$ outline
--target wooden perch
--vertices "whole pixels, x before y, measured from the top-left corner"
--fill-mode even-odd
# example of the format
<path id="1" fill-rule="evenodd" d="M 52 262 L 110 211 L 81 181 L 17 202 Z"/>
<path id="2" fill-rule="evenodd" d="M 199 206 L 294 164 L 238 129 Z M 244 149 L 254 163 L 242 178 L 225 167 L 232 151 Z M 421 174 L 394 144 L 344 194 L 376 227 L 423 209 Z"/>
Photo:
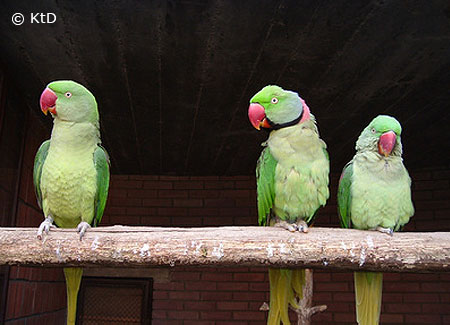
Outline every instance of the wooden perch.
<path id="1" fill-rule="evenodd" d="M 113 226 L 89 229 L 82 241 L 74 229 L 53 229 L 42 241 L 36 239 L 36 228 L 0 228 L 0 265 L 93 266 L 120 266 L 147 267 L 184 265 L 297 267 L 319 269 L 360 270 L 406 272 L 441 272 L 450 270 L 450 233 L 395 233 L 392 237 L 378 232 L 330 228 L 310 228 L 309 233 L 291 233 L 283 229 L 267 227 L 174 228 Z"/>

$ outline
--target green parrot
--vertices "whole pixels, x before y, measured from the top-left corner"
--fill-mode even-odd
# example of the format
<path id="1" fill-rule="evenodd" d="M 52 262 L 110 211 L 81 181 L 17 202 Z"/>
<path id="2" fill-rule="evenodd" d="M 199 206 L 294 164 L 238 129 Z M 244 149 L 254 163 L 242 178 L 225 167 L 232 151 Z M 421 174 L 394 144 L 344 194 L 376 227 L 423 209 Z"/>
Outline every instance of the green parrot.
<path id="1" fill-rule="evenodd" d="M 257 181 L 258 221 L 261 226 L 271 226 L 280 227 L 291 231 L 308 232 L 308 227 L 320 206 L 324 206 L 329 196 L 329 161 L 325 142 L 320 139 L 315 120 L 304 100 L 295 92 L 285 90 L 278 86 L 271 85 L 265 87 L 251 98 L 248 113 L 251 124 L 257 129 L 264 128 L 270 131 L 268 140 L 262 144 L 264 148 L 258 160 L 256 172 Z M 285 325 L 290 324 L 288 313 L 289 304 L 295 309 L 299 308 L 297 299 L 301 299 L 305 277 L 304 270 L 274 269 L 269 269 L 270 291 L 270 300 L 268 324 L 277 325 L 282 321 Z"/>
<path id="2" fill-rule="evenodd" d="M 344 167 L 339 183 L 338 194 L 338 210 L 342 227 L 366 230 L 377 230 L 391 235 L 407 223 L 414 213 L 414 209 L 411 197 L 411 180 L 402 160 L 401 125 L 395 118 L 384 115 L 379 115 L 363 130 L 356 143 L 356 153 L 352 160 Z M 356 309 L 358 325 L 378 325 L 381 309 L 382 285 L 382 273 L 368 272 L 354 272 Z"/>
<path id="3" fill-rule="evenodd" d="M 43 142 L 36 154 L 33 173 L 34 185 L 38 203 L 44 214 L 45 219 L 41 224 L 37 233 L 38 238 L 42 239 L 44 231 L 47 235 L 51 227 L 72 228 L 77 228 L 81 240 L 86 231 L 89 227 L 98 225 L 102 217 L 106 203 L 109 184 L 109 158 L 107 153 L 100 143 L 99 117 L 96 100 L 90 91 L 75 81 L 52 81 L 42 93 L 40 99 L 41 110 L 45 115 L 49 111 L 54 119 L 54 123 L 50 140 Z M 82 268 L 63 268 L 66 280 L 68 309 L 67 316 L 67 324 L 75 324 L 77 297 L 82 275 Z"/>

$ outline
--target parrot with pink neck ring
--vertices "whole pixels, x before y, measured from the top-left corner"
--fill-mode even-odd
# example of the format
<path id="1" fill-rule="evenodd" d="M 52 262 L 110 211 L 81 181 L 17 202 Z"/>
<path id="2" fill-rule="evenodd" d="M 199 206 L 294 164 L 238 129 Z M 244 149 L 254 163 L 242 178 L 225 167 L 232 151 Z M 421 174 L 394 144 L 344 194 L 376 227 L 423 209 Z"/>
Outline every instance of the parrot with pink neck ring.
<path id="1" fill-rule="evenodd" d="M 306 232 L 318 209 L 326 204 L 329 194 L 329 171 L 330 165 L 325 143 L 319 136 L 318 130 L 315 119 L 305 102 L 296 92 L 285 90 L 278 86 L 271 85 L 265 87 L 251 98 L 248 113 L 251 124 L 257 129 L 263 128 L 270 131 L 268 140 L 262 144 L 264 148 L 259 158 L 256 171 L 257 181 L 257 200 L 259 225 L 264 226 L 280 227 L 293 232 Z M 269 268 L 270 290 L 270 301 L 268 321 L 268 325 L 290 324 L 288 313 L 289 305 L 295 309 L 299 308 L 298 303 L 302 296 L 305 279 L 304 270 L 276 269 Z"/>

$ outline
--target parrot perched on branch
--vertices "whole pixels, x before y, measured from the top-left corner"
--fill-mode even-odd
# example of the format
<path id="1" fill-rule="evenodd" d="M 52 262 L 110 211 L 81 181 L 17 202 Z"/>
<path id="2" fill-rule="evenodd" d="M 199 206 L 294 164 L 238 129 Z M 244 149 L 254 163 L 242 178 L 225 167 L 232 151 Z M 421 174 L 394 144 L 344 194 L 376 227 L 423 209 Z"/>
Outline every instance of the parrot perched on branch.
<path id="1" fill-rule="evenodd" d="M 304 101 L 297 93 L 285 90 L 280 87 L 271 85 L 265 87 L 251 98 L 248 113 L 251 124 L 257 129 L 264 128 L 270 131 L 268 140 L 262 144 L 264 148 L 259 158 L 256 171 L 257 181 L 258 217 L 260 226 L 271 226 L 280 227 L 291 231 L 308 232 L 308 227 L 320 206 L 324 206 L 329 196 L 329 161 L 325 142 L 320 139 L 315 119 Z M 290 324 L 288 313 L 289 305 L 295 309 L 299 309 L 298 302 L 302 297 L 305 275 L 304 270 L 274 269 L 269 269 L 270 291 L 270 300 L 268 324 L 277 325 L 282 321 L 284 325 Z"/>
<path id="2" fill-rule="evenodd" d="M 352 160 L 344 167 L 339 183 L 338 194 L 338 210 L 342 227 L 366 230 L 376 230 L 391 235 L 407 223 L 414 213 L 414 209 L 411 197 L 411 180 L 402 160 L 401 125 L 395 118 L 384 115 L 379 115 L 363 130 L 356 143 L 356 153 Z M 358 325 L 378 325 L 381 309 L 382 285 L 382 273 L 368 272 L 354 272 L 356 309 Z"/>
<path id="3" fill-rule="evenodd" d="M 109 157 L 105 150 L 100 144 L 99 116 L 96 101 L 92 93 L 83 86 L 73 81 L 54 81 L 48 85 L 41 95 L 40 100 L 40 107 L 44 114 L 51 113 L 54 123 L 50 140 L 44 141 L 38 150 L 35 159 L 33 177 L 38 204 L 43 211 L 45 219 L 41 224 L 37 233 L 38 238 L 42 239 L 44 233 L 48 234 L 51 227 L 76 228 L 81 239 L 89 227 L 98 225 L 102 217 L 106 203 L 109 184 Z M 82 268 L 63 268 L 66 280 L 68 309 L 67 316 L 67 324 L 75 324 L 77 297 L 82 275 Z"/>

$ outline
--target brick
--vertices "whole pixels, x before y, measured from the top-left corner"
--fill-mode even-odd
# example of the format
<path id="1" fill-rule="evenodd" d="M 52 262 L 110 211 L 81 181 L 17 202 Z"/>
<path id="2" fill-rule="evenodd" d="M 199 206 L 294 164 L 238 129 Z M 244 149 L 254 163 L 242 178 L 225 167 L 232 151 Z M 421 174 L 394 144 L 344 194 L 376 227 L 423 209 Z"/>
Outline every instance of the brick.
<path id="1" fill-rule="evenodd" d="M 233 292 L 233 300 L 236 301 L 263 301 L 265 298 L 266 300 L 266 294 L 263 292 Z"/>
<path id="2" fill-rule="evenodd" d="M 188 195 L 191 198 L 218 198 L 220 192 L 217 190 L 213 190 L 207 189 L 209 190 L 189 190 Z"/>
<path id="3" fill-rule="evenodd" d="M 385 323 L 402 323 L 404 322 L 404 318 L 402 314 L 386 314 L 382 313 L 380 316 L 380 323 L 384 324 Z"/>
<path id="4" fill-rule="evenodd" d="M 224 190 L 220 192 L 220 197 L 227 198 L 249 198 L 250 196 L 250 190 Z"/>
<path id="5" fill-rule="evenodd" d="M 151 198 L 144 198 L 142 202 L 143 207 L 144 206 L 155 207 L 169 207 L 173 206 L 173 202 L 172 199 Z"/>
<path id="6" fill-rule="evenodd" d="M 265 313 L 261 311 L 237 311 L 233 312 L 233 319 L 242 320 L 264 320 L 265 318 Z"/>
<path id="7" fill-rule="evenodd" d="M 228 300 L 232 299 L 232 293 L 230 292 L 213 291 L 211 292 L 201 292 L 201 300 L 204 301 L 219 301 Z"/>
<path id="8" fill-rule="evenodd" d="M 162 291 L 154 290 L 152 296 L 153 294 L 153 300 L 155 301 L 161 299 L 168 299 L 169 295 L 167 291 Z"/>
<path id="9" fill-rule="evenodd" d="M 353 323 L 352 324 L 356 323 L 356 317 L 354 313 L 353 312 L 349 313 L 334 313 L 333 318 L 335 322 Z"/>
<path id="10" fill-rule="evenodd" d="M 184 303 L 183 301 L 169 300 L 155 300 L 152 302 L 152 306 L 153 310 L 183 310 Z"/>
<path id="11" fill-rule="evenodd" d="M 203 219 L 203 225 L 206 226 L 224 226 L 235 225 L 234 220 L 233 222 L 233 217 L 229 216 L 222 216 L 218 217 L 204 216 Z"/>
<path id="12" fill-rule="evenodd" d="M 158 190 L 158 197 L 161 198 L 187 198 L 188 196 L 188 192 L 183 190 Z"/>
<path id="13" fill-rule="evenodd" d="M 233 311 L 238 310 L 247 310 L 248 308 L 248 302 L 237 301 L 221 301 L 217 302 L 217 310 L 229 310 Z"/>
<path id="14" fill-rule="evenodd" d="M 233 199 L 227 198 L 220 198 L 218 199 L 204 199 L 204 206 L 207 207 L 234 207 L 235 205 L 235 203 Z"/>
<path id="15" fill-rule="evenodd" d="M 217 283 L 217 290 L 230 291 L 247 291 L 249 286 L 248 283 L 242 282 L 232 282 L 228 283 Z"/>
<path id="16" fill-rule="evenodd" d="M 200 295 L 199 294 L 198 292 L 188 291 L 170 291 L 169 294 L 169 299 L 178 300 L 186 300 L 190 301 L 194 300 L 198 300 Z"/>
<path id="17" fill-rule="evenodd" d="M 264 291 L 264 292 L 269 290 L 269 285 L 268 281 L 264 281 L 266 282 L 256 283 L 250 283 L 249 286 L 249 290 L 252 291 Z"/>
<path id="18" fill-rule="evenodd" d="M 439 171 L 433 171 L 432 175 L 433 177 L 433 179 L 441 180 L 444 179 L 450 179 L 450 170 L 441 170 Z"/>
<path id="19" fill-rule="evenodd" d="M 110 216 L 110 220 L 112 224 L 132 225 L 138 226 L 139 224 L 140 226 L 140 217 L 138 216 L 132 216 L 126 215 L 128 216 Z"/>
<path id="20" fill-rule="evenodd" d="M 203 219 L 200 217 L 191 217 L 177 216 L 172 218 L 172 224 L 177 226 L 180 227 L 193 227 L 202 226 L 203 224 Z"/>
<path id="21" fill-rule="evenodd" d="M 126 198 L 115 198 L 109 201 L 108 205 L 109 204 L 113 206 L 123 207 L 124 206 L 141 206 L 142 204 L 142 199 L 140 198 L 132 198 L 128 197 Z"/>
<path id="22" fill-rule="evenodd" d="M 232 281 L 233 274 L 232 273 L 218 272 L 202 272 L 201 275 L 201 279 L 207 281 L 225 282 L 229 282 Z"/>
<path id="23" fill-rule="evenodd" d="M 208 281 L 189 281 L 185 283 L 185 286 L 186 290 L 203 291 L 207 291 L 216 290 L 216 282 Z"/>
<path id="24" fill-rule="evenodd" d="M 321 291 L 331 292 L 336 291 L 348 291 L 348 283 L 342 282 L 331 282 L 329 283 L 319 283 L 315 284 L 315 290 L 320 292 Z"/>
<path id="25" fill-rule="evenodd" d="M 179 282 L 171 281 L 173 282 L 165 283 L 154 283 L 153 287 L 155 291 L 156 290 L 160 290 L 177 291 L 184 291 L 185 287 L 185 282 Z"/>
<path id="26" fill-rule="evenodd" d="M 184 320 L 183 323 L 183 325 L 214 325 L 217 324 L 213 321 L 203 320 L 197 320 L 193 321 L 189 320 Z"/>
<path id="27" fill-rule="evenodd" d="M 385 303 L 392 302 L 397 303 L 401 303 L 406 295 L 405 295 L 402 293 L 395 293 L 383 292 L 382 299 L 384 304 Z"/>
<path id="28" fill-rule="evenodd" d="M 128 191 L 125 189 L 114 188 L 110 188 L 108 192 L 108 196 L 110 199 L 113 198 L 119 197 L 123 198 L 128 196 L 127 195 Z"/>
<path id="29" fill-rule="evenodd" d="M 226 216 L 245 217 L 250 216 L 249 210 L 248 208 L 240 207 L 242 208 L 232 207 L 224 207 L 220 209 L 219 214 L 222 216 Z"/>
<path id="30" fill-rule="evenodd" d="M 401 280 L 406 281 L 423 282 L 438 281 L 441 279 L 440 278 L 439 274 L 429 274 L 411 273 L 406 273 L 402 274 L 398 274 L 401 276 Z"/>
<path id="31" fill-rule="evenodd" d="M 195 272 L 183 271 L 181 272 L 172 272 L 171 275 L 171 280 L 174 281 L 193 281 L 200 280 L 200 272 Z"/>
<path id="32" fill-rule="evenodd" d="M 450 282 L 443 282 L 439 283 L 421 283 L 421 285 L 422 291 L 429 292 L 449 292 L 450 290 Z"/>
<path id="33" fill-rule="evenodd" d="M 188 181 L 182 181 L 174 182 L 174 189 L 203 189 L 203 181 L 198 181 L 190 180 Z"/>
<path id="34" fill-rule="evenodd" d="M 189 179 L 192 180 L 211 181 L 212 180 L 214 181 L 219 180 L 219 176 L 209 175 L 211 176 L 190 176 Z"/>
<path id="35" fill-rule="evenodd" d="M 406 314 L 404 315 L 405 319 L 405 323 L 408 324 L 440 324 L 440 315 L 433 315 L 413 314 Z"/>
<path id="36" fill-rule="evenodd" d="M 179 319 L 184 320 L 186 319 L 190 320 L 195 319 L 199 319 L 199 312 L 195 311 L 167 311 L 168 319 Z"/>
<path id="37" fill-rule="evenodd" d="M 157 208 L 157 213 L 158 215 L 179 216 L 187 216 L 188 212 L 187 208 L 175 207 L 160 207 L 162 208 Z"/>
<path id="38" fill-rule="evenodd" d="M 171 217 L 167 216 L 144 216 L 140 218 L 141 226 L 171 226 L 172 224 Z"/>
<path id="39" fill-rule="evenodd" d="M 129 189 L 128 192 L 128 197 L 133 198 L 156 198 L 157 196 L 157 190 L 145 189 Z"/>
<path id="40" fill-rule="evenodd" d="M 174 199 L 173 201 L 173 205 L 176 207 L 202 207 L 203 205 L 203 200 L 199 199 Z"/>
<path id="41" fill-rule="evenodd" d="M 201 310 L 205 311 L 214 310 L 215 308 L 215 302 L 211 301 L 188 301 L 184 302 L 184 308 L 188 310 Z"/>
<path id="42" fill-rule="evenodd" d="M 388 313 L 420 313 L 421 311 L 421 306 L 420 304 L 408 303 L 387 303 L 389 304 L 384 304 L 384 310 Z"/>
<path id="43" fill-rule="evenodd" d="M 169 181 L 168 181 L 149 180 L 145 181 L 144 180 L 143 187 L 145 189 L 173 189 L 173 183 Z"/>
<path id="44" fill-rule="evenodd" d="M 148 215 L 153 215 L 156 213 L 156 209 L 155 208 L 139 207 L 127 207 L 126 210 L 127 215 L 139 215 L 143 216 Z"/>
<path id="45" fill-rule="evenodd" d="M 138 180 L 118 180 L 114 179 L 112 182 L 112 183 L 111 187 L 118 188 L 122 188 L 133 189 L 142 188 L 143 182 Z"/>
<path id="46" fill-rule="evenodd" d="M 233 280 L 236 281 L 255 282 L 260 282 L 264 281 L 265 277 L 265 274 L 263 273 L 234 273 L 233 276 Z"/>
<path id="47" fill-rule="evenodd" d="M 189 180 L 189 176 L 182 176 L 164 175 L 160 175 L 159 178 L 160 180 L 171 181 L 176 181 Z"/>
<path id="48" fill-rule="evenodd" d="M 254 180 L 239 180 L 235 181 L 235 188 L 238 189 L 255 189 L 256 187 L 256 181 Z"/>
<path id="49" fill-rule="evenodd" d="M 420 290 L 420 287 L 418 283 L 414 283 L 392 282 L 388 282 L 383 284 L 383 290 L 386 292 L 399 292 L 401 293 L 406 292 L 416 292 Z"/>
<path id="50" fill-rule="evenodd" d="M 201 311 L 200 314 L 200 319 L 213 320 L 226 320 L 231 319 L 232 314 L 228 311 Z"/>
<path id="51" fill-rule="evenodd" d="M 204 184 L 204 188 L 207 189 L 233 189 L 234 187 L 234 181 L 205 181 Z"/>
<path id="52" fill-rule="evenodd" d="M 422 312 L 425 313 L 431 313 L 446 314 L 450 314 L 450 304 L 422 304 Z"/>
<path id="53" fill-rule="evenodd" d="M 160 179 L 158 175 L 130 175 L 127 177 L 131 180 L 137 180 L 146 181 L 150 180 L 152 181 Z"/>

